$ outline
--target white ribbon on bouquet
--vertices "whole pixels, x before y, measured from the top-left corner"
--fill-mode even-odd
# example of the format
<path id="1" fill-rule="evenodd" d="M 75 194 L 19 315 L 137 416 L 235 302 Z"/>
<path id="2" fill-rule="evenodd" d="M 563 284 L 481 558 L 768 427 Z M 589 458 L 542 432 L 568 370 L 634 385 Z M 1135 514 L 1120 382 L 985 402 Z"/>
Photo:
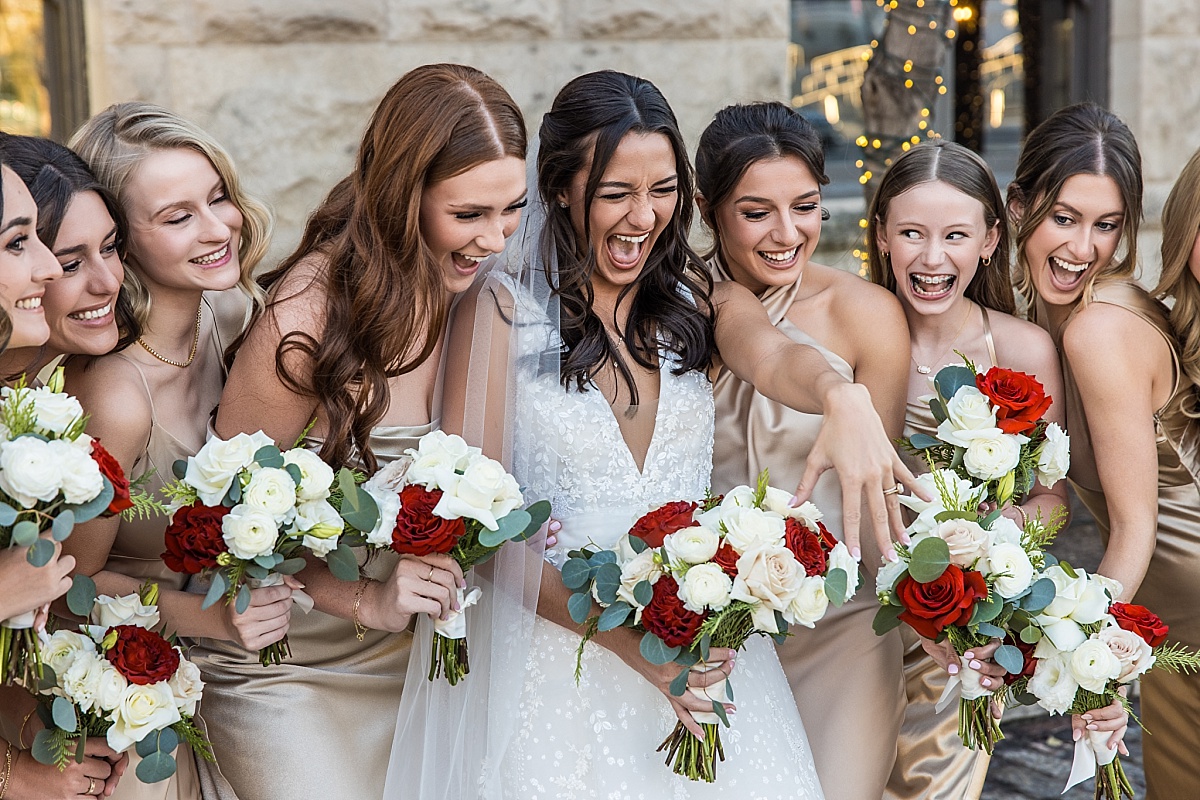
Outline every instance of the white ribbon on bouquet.
<path id="1" fill-rule="evenodd" d="M 1085 731 L 1085 735 L 1075 743 L 1074 756 L 1071 770 L 1063 794 L 1078 784 L 1094 778 L 1098 765 L 1108 765 L 1117 757 L 1117 748 L 1108 749 L 1107 740 L 1111 735 L 1111 731 Z"/>
<path id="2" fill-rule="evenodd" d="M 284 576 L 279 573 L 269 573 L 266 579 L 249 579 L 248 584 L 251 589 L 262 588 L 284 584 Z M 292 589 L 292 599 L 295 605 L 299 606 L 306 614 L 312 611 L 314 607 L 314 599 L 301 589 Z"/>
<path id="3" fill-rule="evenodd" d="M 482 596 L 482 590 L 478 587 L 473 587 L 469 592 L 463 588 L 457 588 L 458 611 L 451 611 L 445 621 L 439 618 L 432 621 L 435 632 L 444 638 L 457 640 L 466 638 L 467 632 L 466 609 L 476 604 Z"/>
<path id="4" fill-rule="evenodd" d="M 717 682 L 701 687 L 688 686 L 688 692 L 702 700 L 718 701 L 724 703 L 729 701 L 727 686 L 727 680 L 723 678 Z M 714 712 L 702 712 L 692 711 L 692 716 L 698 722 L 704 724 L 716 724 L 721 723 L 721 718 Z M 705 673 L 720 667 L 722 662 L 706 663 L 702 661 L 692 667 L 692 671 Z"/>
<path id="5" fill-rule="evenodd" d="M 959 699 L 971 700 L 994 694 L 991 690 L 984 688 L 980 683 L 980 674 L 969 667 L 969 660 L 960 656 L 960 670 L 958 674 L 951 675 L 940 697 L 935 706 L 935 711 L 939 713 Z M 962 677 L 970 673 L 970 680 L 964 681 Z"/>

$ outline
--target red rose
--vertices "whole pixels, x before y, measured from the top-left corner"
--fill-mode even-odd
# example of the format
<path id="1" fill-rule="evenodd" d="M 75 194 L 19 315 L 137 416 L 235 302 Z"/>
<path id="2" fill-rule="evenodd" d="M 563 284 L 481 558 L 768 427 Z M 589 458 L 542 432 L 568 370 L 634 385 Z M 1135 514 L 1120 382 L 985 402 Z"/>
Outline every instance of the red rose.
<path id="1" fill-rule="evenodd" d="M 985 375 L 976 375 L 976 386 L 996 406 L 997 425 L 1003 432 L 1011 434 L 1025 434 L 1033 431 L 1039 421 L 1051 405 L 1052 399 L 1045 394 L 1042 384 L 1030 375 L 994 366 Z"/>
<path id="2" fill-rule="evenodd" d="M 785 546 L 792 552 L 803 567 L 807 576 L 823 575 L 827 566 L 827 555 L 819 535 L 806 527 L 798 519 L 788 518 L 785 525 Z"/>
<path id="3" fill-rule="evenodd" d="M 1113 603 L 1110 607 L 1109 611 L 1121 628 L 1138 634 L 1152 647 L 1156 647 L 1162 644 L 1166 640 L 1170 627 L 1158 616 L 1143 606 L 1134 604 L 1118 603 Z"/>
<path id="4" fill-rule="evenodd" d="M 735 549 L 726 542 L 722 541 L 715 555 L 712 560 L 720 566 L 723 570 L 731 579 L 735 579 L 738 573 L 737 566 L 737 562 L 739 555 Z"/>
<path id="5" fill-rule="evenodd" d="M 446 519 L 434 515 L 433 510 L 442 497 L 442 490 L 428 490 L 414 484 L 405 487 L 400 493 L 401 507 L 392 536 L 392 548 L 396 553 L 416 555 L 427 555 L 435 553 L 449 553 L 465 533 L 465 523 L 462 518 Z"/>
<path id="6" fill-rule="evenodd" d="M 130 496 L 130 484 L 119 463 L 101 444 L 99 439 L 92 439 L 91 456 L 96 463 L 103 477 L 107 478 L 114 489 L 114 495 L 104 515 L 113 516 L 133 506 Z"/>
<path id="7" fill-rule="evenodd" d="M 1015 646 L 1021 651 L 1023 658 L 1023 667 L 1019 673 L 1008 673 L 1003 677 L 1004 683 L 1010 685 L 1023 677 L 1032 677 L 1038 661 L 1033 655 L 1036 644 L 1025 643 L 1019 637 L 1010 633 L 1005 639 L 1005 644 Z"/>
<path id="8" fill-rule="evenodd" d="M 674 578 L 664 574 L 653 586 L 653 596 L 650 603 L 644 608 L 641 619 L 641 625 L 648 631 L 658 636 L 668 647 L 683 646 L 691 644 L 707 616 L 691 612 L 685 608 L 683 602 L 678 596 L 678 585 Z"/>
<path id="9" fill-rule="evenodd" d="M 818 530 L 817 534 L 823 548 L 827 553 L 831 551 L 838 542 L 838 540 L 819 520 L 817 523 Z"/>
<path id="10" fill-rule="evenodd" d="M 195 574 L 218 566 L 217 557 L 228 550 L 222 535 L 222 519 L 230 510 L 222 506 L 210 507 L 198 501 L 191 505 L 178 509 L 164 533 L 164 542 L 166 550 L 161 557 L 168 568 L 177 573 Z"/>
<path id="11" fill-rule="evenodd" d="M 135 625 L 120 625 L 109 629 L 108 633 L 116 631 L 117 641 L 106 653 L 106 658 L 131 684 L 146 685 L 169 680 L 175 674 L 180 662 L 180 655 L 160 634 Z"/>
<path id="12" fill-rule="evenodd" d="M 988 587 L 982 574 L 975 570 L 964 571 L 956 565 L 950 564 L 940 577 L 928 583 L 919 583 L 907 574 L 895 588 L 904 611 L 899 615 L 900 619 L 908 624 L 920 635 L 935 640 L 948 625 L 966 625 L 969 621 L 975 602 L 988 597 Z"/>
<path id="13" fill-rule="evenodd" d="M 630 535 L 640 538 L 651 548 L 662 547 L 665 536 L 672 534 L 681 529 L 698 525 L 693 516 L 698 504 L 682 501 L 674 501 L 666 504 L 642 516 L 634 525 L 630 531 Z"/>

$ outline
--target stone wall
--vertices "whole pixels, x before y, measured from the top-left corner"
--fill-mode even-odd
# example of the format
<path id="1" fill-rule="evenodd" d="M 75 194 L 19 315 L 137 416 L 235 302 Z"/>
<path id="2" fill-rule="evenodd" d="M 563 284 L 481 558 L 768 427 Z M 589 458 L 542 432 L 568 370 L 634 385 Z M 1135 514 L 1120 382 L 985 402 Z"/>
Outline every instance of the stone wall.
<path id="1" fill-rule="evenodd" d="M 691 146 L 715 110 L 732 101 L 786 98 L 788 5 L 779 0 L 349 0 L 86 0 L 90 95 L 94 112 L 120 100 L 141 99 L 165 105 L 205 127 L 231 151 L 249 187 L 273 203 L 279 220 L 271 261 L 285 255 L 298 239 L 304 219 L 329 188 L 349 169 L 361 132 L 378 99 L 402 73 L 425 62 L 452 61 L 475 65 L 500 81 L 520 104 L 533 131 L 560 86 L 576 75 L 599 68 L 616 68 L 654 80 L 672 103 Z"/>

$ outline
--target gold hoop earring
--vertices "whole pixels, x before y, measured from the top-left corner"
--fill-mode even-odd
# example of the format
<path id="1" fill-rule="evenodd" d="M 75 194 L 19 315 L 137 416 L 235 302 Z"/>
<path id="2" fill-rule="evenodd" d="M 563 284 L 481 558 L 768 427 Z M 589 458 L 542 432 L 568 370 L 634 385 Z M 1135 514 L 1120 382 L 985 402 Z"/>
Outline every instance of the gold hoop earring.
<path id="1" fill-rule="evenodd" d="M 990 255 L 981 257 L 981 262 L 984 267 L 987 267 L 991 265 L 992 259 Z"/>

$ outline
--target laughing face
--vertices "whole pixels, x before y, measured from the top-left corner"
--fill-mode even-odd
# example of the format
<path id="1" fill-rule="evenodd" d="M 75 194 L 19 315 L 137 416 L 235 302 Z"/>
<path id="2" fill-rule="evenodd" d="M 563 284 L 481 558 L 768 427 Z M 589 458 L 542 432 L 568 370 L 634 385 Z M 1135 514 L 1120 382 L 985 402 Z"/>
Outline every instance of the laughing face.
<path id="1" fill-rule="evenodd" d="M 100 196 L 95 191 L 85 191 L 72 196 L 51 249 L 62 268 L 63 276 L 47 286 L 44 303 L 50 329 L 49 348 L 56 353 L 102 355 L 112 350 L 117 345 L 118 333 L 114 312 L 125 269 L 118 254 L 117 227 Z"/>
<path id="2" fill-rule="evenodd" d="M 205 155 L 187 148 L 155 151 L 143 158 L 129 179 L 126 189 L 126 210 L 129 220 L 129 256 L 139 269 L 139 275 L 152 287 L 199 290 L 225 290 L 237 285 L 241 270 L 238 252 L 244 217 L 231 199 L 219 174 Z"/>
<path id="3" fill-rule="evenodd" d="M 888 205 L 886 222 L 878 228 L 878 246 L 881 252 L 890 254 L 891 269 L 897 284 L 897 295 L 905 306 L 919 314 L 932 315 L 945 313 L 957 304 L 975 276 L 982 258 L 989 258 L 999 239 L 998 227 L 986 225 L 983 205 L 977 200 L 942 181 L 931 181 L 919 184 L 894 197 Z"/>
<path id="4" fill-rule="evenodd" d="M 722 256 L 734 279 L 758 294 L 771 286 L 789 285 L 799 278 L 817 246 L 821 231 L 820 186 L 809 166 L 797 156 L 761 160 L 748 167 L 727 201 L 715 213 L 720 235 Z"/>
<path id="5" fill-rule="evenodd" d="M 597 261 L 591 284 L 596 294 L 615 294 L 638 278 L 658 238 L 676 212 L 678 201 L 678 179 L 675 155 L 669 139 L 664 134 L 631 132 L 623 137 L 605 168 L 590 208 L 590 243 Z M 584 238 L 585 193 L 589 167 L 584 167 L 573 179 L 569 192 L 560 200 L 569 204 L 571 220 L 577 236 Z"/>
<path id="6" fill-rule="evenodd" d="M 11 349 L 43 345 L 50 334 L 42 302 L 48 283 L 63 273 L 58 263 L 36 235 L 37 208 L 28 190 L 17 174 L 7 167 L 1 167 L 0 172 L 3 196 L 3 215 L 0 219 L 0 305 L 11 319 L 12 331 L 8 344 Z"/>
<path id="7" fill-rule="evenodd" d="M 1025 245 L 1024 255 L 1037 293 L 1046 304 L 1053 306 L 1071 306 L 1079 300 L 1087 277 L 1107 267 L 1114 257 L 1122 236 L 1125 208 L 1119 188 L 1112 178 L 1103 175 L 1079 174 L 1067 179 L 1048 215 L 1036 228 Z"/>

